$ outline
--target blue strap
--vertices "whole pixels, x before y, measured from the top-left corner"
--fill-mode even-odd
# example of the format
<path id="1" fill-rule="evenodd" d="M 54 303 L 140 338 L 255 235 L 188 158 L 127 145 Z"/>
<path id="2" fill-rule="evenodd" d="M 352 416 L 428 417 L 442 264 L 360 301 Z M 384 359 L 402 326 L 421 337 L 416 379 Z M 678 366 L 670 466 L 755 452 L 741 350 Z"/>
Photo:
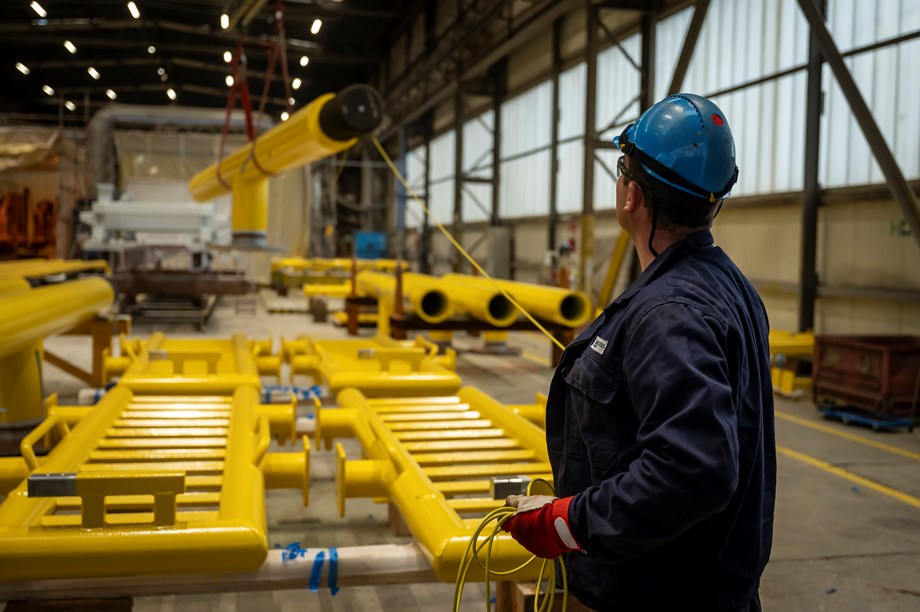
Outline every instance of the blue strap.
<path id="1" fill-rule="evenodd" d="M 322 569 L 325 557 L 324 551 L 320 551 L 315 556 L 311 573 L 310 581 L 308 587 L 311 592 L 318 592 Z"/>
<path id="2" fill-rule="evenodd" d="M 94 393 L 94 397 L 93 404 L 95 405 L 99 400 L 102 395 L 101 391 L 103 391 L 99 388 L 95 388 Z"/>
<path id="3" fill-rule="evenodd" d="M 328 581 L 330 591 L 334 597 L 339 591 L 337 584 L 337 572 L 338 556 L 336 547 L 329 547 L 330 557 L 330 563 Z"/>

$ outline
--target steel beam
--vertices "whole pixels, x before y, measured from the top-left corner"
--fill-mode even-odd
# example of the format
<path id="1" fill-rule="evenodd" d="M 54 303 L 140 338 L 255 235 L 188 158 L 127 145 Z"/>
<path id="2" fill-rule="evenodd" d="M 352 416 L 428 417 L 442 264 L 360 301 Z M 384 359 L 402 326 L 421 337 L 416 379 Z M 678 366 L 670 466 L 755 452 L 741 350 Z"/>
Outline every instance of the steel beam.
<path id="1" fill-rule="evenodd" d="M 883 173 L 895 199 L 899 204 L 916 242 L 920 247 L 920 204 L 910 188 L 856 84 L 823 20 L 814 0 L 797 0 L 810 25 L 812 34 L 826 61 L 829 65 Z"/>
<path id="2" fill-rule="evenodd" d="M 586 16 L 586 31 L 585 60 L 586 64 L 585 121 L 583 180 L 583 195 L 579 245 L 578 244 L 579 258 L 578 270 L 579 276 L 579 290 L 586 291 L 590 286 L 590 276 L 594 252 L 594 179 L 596 128 L 596 94 L 598 41 L 597 24 L 599 17 L 599 9 L 589 0 L 585 0 Z"/>
<path id="3" fill-rule="evenodd" d="M 668 95 L 680 93 L 686 73 L 691 59 L 697 44 L 698 38 L 710 4 L 710 0 L 697 0 L 693 15 L 690 22 L 680 55 L 677 62 L 668 91 Z"/>

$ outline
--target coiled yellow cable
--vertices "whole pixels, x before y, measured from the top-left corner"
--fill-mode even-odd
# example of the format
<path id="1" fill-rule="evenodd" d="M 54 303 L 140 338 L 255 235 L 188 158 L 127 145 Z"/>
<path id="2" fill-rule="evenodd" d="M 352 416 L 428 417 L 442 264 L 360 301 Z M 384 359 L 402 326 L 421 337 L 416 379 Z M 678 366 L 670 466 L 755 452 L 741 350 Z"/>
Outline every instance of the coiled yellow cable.
<path id="1" fill-rule="evenodd" d="M 454 592 L 454 612 L 459 612 L 462 595 L 471 563 L 475 560 L 484 571 L 485 583 L 485 595 L 487 610 L 491 612 L 491 599 L 490 576 L 508 576 L 520 571 L 538 559 L 535 555 L 520 565 L 511 569 L 498 571 L 491 568 L 492 543 L 501 530 L 502 524 L 517 512 L 513 507 L 505 506 L 494 510 L 487 514 L 472 535 L 461 561 Z M 547 612 L 552 609 L 556 588 L 556 574 L 553 560 L 543 559 L 538 578 L 538 591 L 534 599 L 534 612 Z M 564 560 L 560 558 L 563 592 L 562 612 L 566 612 L 567 604 L 567 580 Z M 541 483 L 554 495 L 551 485 L 543 479 L 534 479 L 528 484 L 527 495 L 531 495 L 534 484 Z M 493 520 L 495 525 L 491 533 L 485 536 L 483 541 L 477 545 L 482 533 Z M 546 574 L 547 593 L 540 598 L 539 587 L 544 580 Z M 480 558 L 479 554 L 485 547 L 486 551 L 484 559 Z M 547 576 L 547 566 L 550 570 Z"/>

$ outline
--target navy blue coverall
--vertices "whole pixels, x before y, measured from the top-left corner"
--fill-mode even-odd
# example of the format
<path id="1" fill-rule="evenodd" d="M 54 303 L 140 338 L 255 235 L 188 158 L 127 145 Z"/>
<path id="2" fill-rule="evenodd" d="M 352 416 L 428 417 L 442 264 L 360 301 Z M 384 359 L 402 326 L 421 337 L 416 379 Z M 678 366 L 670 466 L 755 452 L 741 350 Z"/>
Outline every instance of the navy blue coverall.
<path id="1" fill-rule="evenodd" d="M 558 496 L 575 496 L 569 508 L 569 527 L 585 552 L 567 553 L 569 590 L 583 603 L 598 610 L 748 610 L 771 550 L 776 468 L 773 405 L 769 360 L 768 319 L 760 297 L 722 249 L 713 246 L 710 230 L 700 231 L 672 245 L 567 348 L 553 378 L 547 402 L 546 435 Z"/>

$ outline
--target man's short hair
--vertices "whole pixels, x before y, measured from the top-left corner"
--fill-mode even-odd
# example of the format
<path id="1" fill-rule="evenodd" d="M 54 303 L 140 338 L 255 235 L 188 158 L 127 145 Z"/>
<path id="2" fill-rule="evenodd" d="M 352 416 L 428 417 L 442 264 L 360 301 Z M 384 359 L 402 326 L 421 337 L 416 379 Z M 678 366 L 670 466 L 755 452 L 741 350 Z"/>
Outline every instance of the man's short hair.
<path id="1" fill-rule="evenodd" d="M 626 166 L 643 188 L 646 207 L 656 209 L 658 227 L 669 231 L 677 231 L 693 228 L 710 227 L 722 200 L 711 202 L 657 180 L 651 176 L 637 160 L 625 155 Z"/>

